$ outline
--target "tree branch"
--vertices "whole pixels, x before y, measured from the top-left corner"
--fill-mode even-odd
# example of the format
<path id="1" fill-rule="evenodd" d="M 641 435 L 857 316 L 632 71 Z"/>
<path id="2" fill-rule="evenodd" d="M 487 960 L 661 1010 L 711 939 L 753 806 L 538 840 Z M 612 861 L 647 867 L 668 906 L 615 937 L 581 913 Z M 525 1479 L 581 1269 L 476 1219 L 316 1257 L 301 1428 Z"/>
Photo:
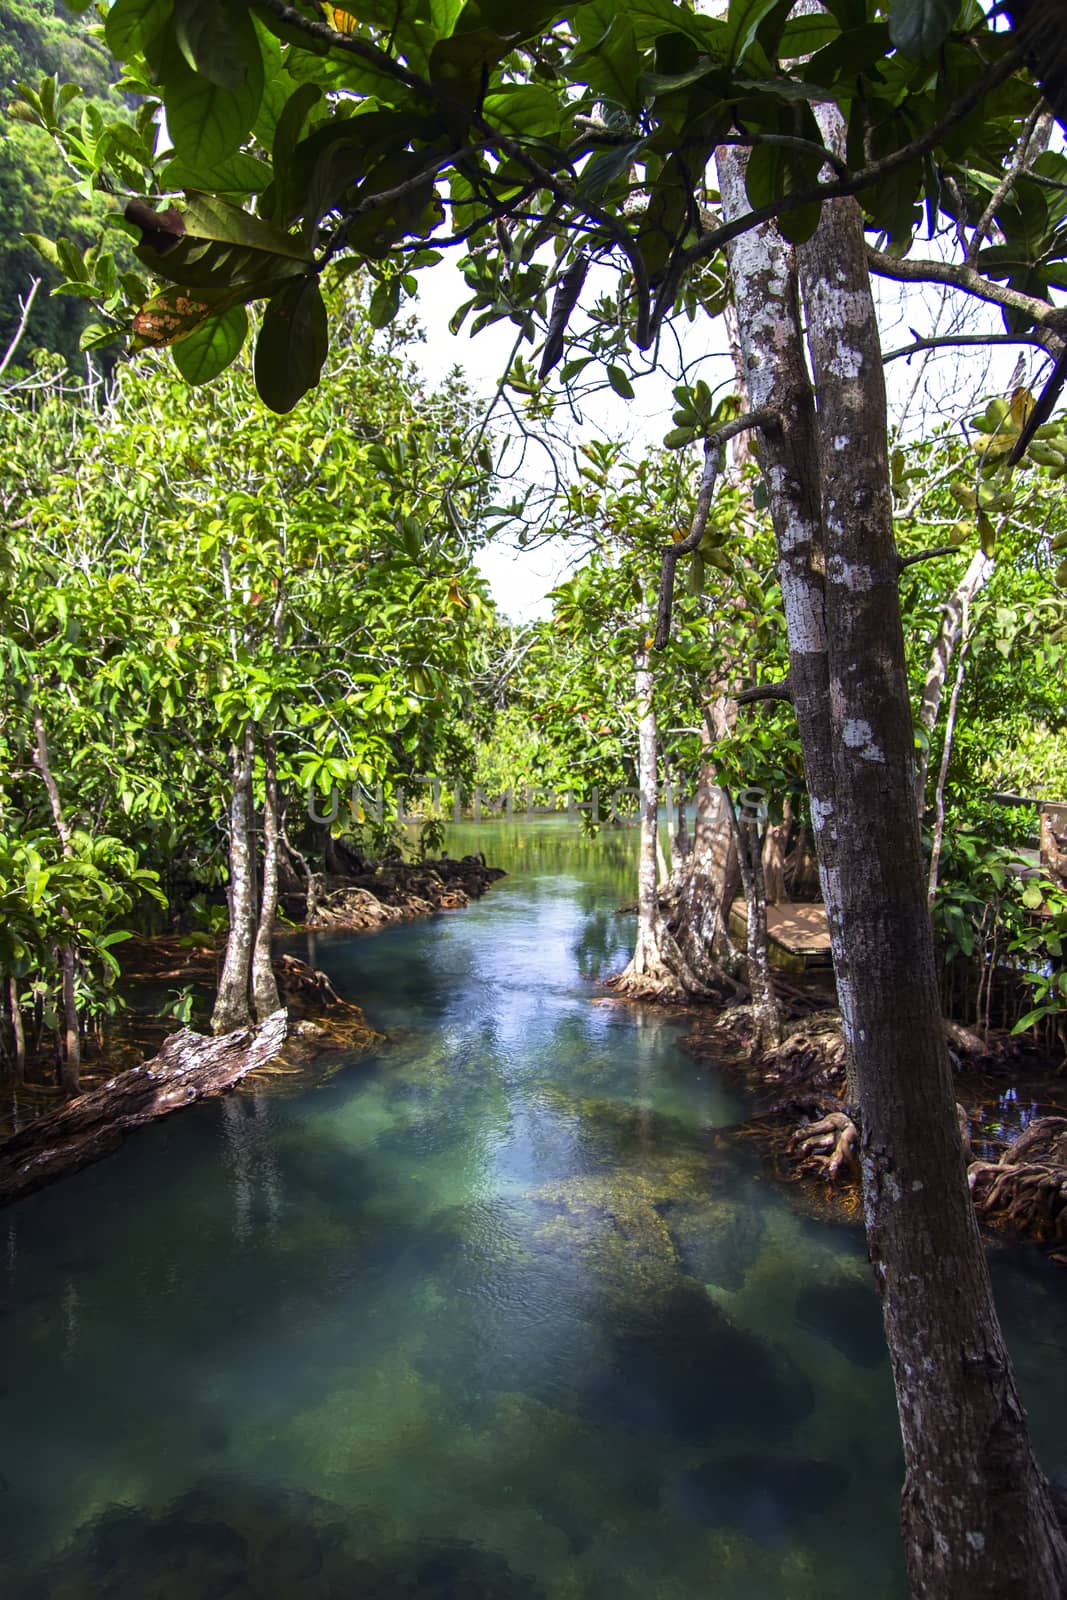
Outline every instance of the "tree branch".
<path id="1" fill-rule="evenodd" d="M 818 142 L 791 135 L 757 132 L 726 136 L 720 142 L 720 146 L 735 146 L 745 148 L 754 148 L 762 145 L 795 151 L 801 154 L 814 154 L 820 156 L 825 164 L 830 166 L 841 179 L 849 179 L 848 165 L 837 153 Z"/>
<path id="2" fill-rule="evenodd" d="M 758 685 L 737 692 L 731 696 L 738 706 L 764 701 L 783 701 L 793 704 L 794 696 L 789 674 L 785 679 L 778 683 Z"/>
<path id="3" fill-rule="evenodd" d="M 280 0 L 252 0 L 253 9 L 269 12 L 285 25 L 331 47 L 352 55 L 385 74 L 415 93 L 455 109 L 457 103 L 438 87 L 404 67 L 386 52 L 355 35 L 337 32 L 325 23 L 312 19 Z"/>
<path id="4" fill-rule="evenodd" d="M 1067 310 L 988 279 L 968 265 L 927 259 L 896 259 L 868 246 L 867 255 L 870 270 L 877 275 L 905 283 L 936 283 L 958 289 L 974 297 L 1002 307 L 1016 310 L 1027 316 L 1038 326 L 1060 336 L 1067 325 Z"/>
<path id="5" fill-rule="evenodd" d="M 18 349 L 25 331 L 36 295 L 41 283 L 41 278 L 34 278 L 31 283 L 30 288 L 24 300 L 20 300 L 20 319 L 13 336 L 0 363 L 0 377 L 6 371 Z"/>
<path id="6" fill-rule="evenodd" d="M 916 337 L 913 343 L 882 355 L 884 363 L 925 351 L 941 348 L 968 346 L 1009 345 L 1029 345 L 1049 352 L 1049 345 L 1059 343 L 1056 335 L 992 333 L 986 334 Z"/>
<path id="7" fill-rule="evenodd" d="M 956 545 L 942 545 L 944 546 L 933 547 L 905 557 L 898 557 L 898 570 L 902 571 L 911 566 L 936 558 L 960 554 L 960 547 Z"/>
<path id="8" fill-rule="evenodd" d="M 777 414 L 768 410 L 757 410 L 743 415 L 712 433 L 705 441 L 705 461 L 702 478 L 690 531 L 686 538 L 663 549 L 654 648 L 663 651 L 669 640 L 672 614 L 676 565 L 682 555 L 694 552 L 698 548 L 705 531 L 717 477 L 720 469 L 722 446 L 736 435 L 754 428 L 768 428 L 779 425 Z"/>
<path id="9" fill-rule="evenodd" d="M 1054 120 L 1051 113 L 1044 104 L 1039 103 L 1032 113 L 1021 136 L 1014 156 L 1006 172 L 994 190 L 986 207 L 972 235 L 966 254 L 966 264 L 974 267 L 982 243 L 991 228 L 997 211 L 1025 166 L 1031 155 L 1035 134 L 1042 119 L 1047 124 L 1043 145 L 1048 143 L 1048 135 Z"/>
<path id="10" fill-rule="evenodd" d="M 1024 61 L 1023 47 L 1017 45 L 1012 47 L 968 93 L 960 98 L 936 124 L 920 137 L 855 174 L 786 195 L 742 215 L 704 235 L 696 244 L 680 252 L 665 274 L 658 298 L 654 321 L 657 325 L 674 300 L 678 284 L 690 266 L 716 252 L 733 239 L 755 227 L 805 205 L 858 194 L 935 149 L 947 133 L 974 110 L 990 92 L 1006 80 Z"/>

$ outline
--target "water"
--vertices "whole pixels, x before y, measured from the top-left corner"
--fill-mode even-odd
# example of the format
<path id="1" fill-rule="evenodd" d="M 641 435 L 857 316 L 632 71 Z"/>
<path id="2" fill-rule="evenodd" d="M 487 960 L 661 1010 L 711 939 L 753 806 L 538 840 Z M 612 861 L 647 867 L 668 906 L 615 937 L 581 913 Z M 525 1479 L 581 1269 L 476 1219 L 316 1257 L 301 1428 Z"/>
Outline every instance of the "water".
<path id="1" fill-rule="evenodd" d="M 473 909 L 366 938 L 319 939 L 316 958 L 394 1040 L 389 1050 L 296 1097 L 244 1095 L 187 1112 L 129 1142 L 114 1158 L 0 1215 L 0 1561 L 7 1600 L 341 1600 L 697 1600 L 797 1600 L 904 1595 L 896 1517 L 900 1464 L 892 1391 L 859 1236 L 804 1220 L 719 1133 L 743 1112 L 735 1096 L 677 1049 L 677 1023 L 599 999 L 594 980 L 623 963 L 633 923 L 613 910 L 631 891 L 632 834 L 583 843 L 564 822 L 459 831 L 515 871 Z M 1029 1251 L 999 1256 L 1003 1309 L 1046 1466 L 1064 1466 L 1064 1279 Z"/>

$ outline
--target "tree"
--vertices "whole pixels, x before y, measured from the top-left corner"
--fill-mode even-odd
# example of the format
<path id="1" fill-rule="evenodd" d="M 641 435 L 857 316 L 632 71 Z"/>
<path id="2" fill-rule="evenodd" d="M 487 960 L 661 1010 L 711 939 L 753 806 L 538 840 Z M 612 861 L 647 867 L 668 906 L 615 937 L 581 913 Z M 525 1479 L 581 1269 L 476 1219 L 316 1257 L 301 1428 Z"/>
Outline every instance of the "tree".
<path id="1" fill-rule="evenodd" d="M 0 571 L 0 746 L 4 759 L 0 890 L 11 921 L 0 955 L 12 1064 L 26 1069 L 24 1010 L 35 1000 L 50 1030 L 66 1015 L 62 1063 L 73 1092 L 80 1031 L 71 1009 L 72 975 L 81 1025 L 109 1000 L 99 980 L 119 973 L 111 947 L 126 935 L 120 921 L 162 879 L 177 917 L 200 895 L 228 881 L 231 916 L 215 1017 L 219 1032 L 269 1014 L 277 1005 L 270 963 L 284 809 L 298 839 L 309 792 L 329 811 L 330 790 L 357 792 L 369 807 L 415 773 L 463 762 L 463 744 L 456 736 L 470 663 L 492 616 L 473 565 L 488 477 L 483 456 L 460 488 L 451 479 L 472 415 L 461 388 L 427 393 L 397 356 L 371 348 L 373 332 L 355 296 L 346 310 L 356 353 L 336 355 L 320 388 L 279 440 L 274 421 L 256 402 L 247 363 L 235 365 L 222 383 L 193 396 L 158 360 L 125 370 L 106 399 L 44 370 L 0 395 L 0 433 L 6 458 L 2 500 L 9 537 Z M 327 829 L 318 828 L 307 853 L 320 862 Z M 338 409 L 350 420 L 343 435 L 330 437 Z"/>
<path id="2" fill-rule="evenodd" d="M 15 103 L 0 146 L 0 350 L 7 347 L 18 321 L 18 302 L 35 278 L 43 278 L 47 290 L 68 278 L 70 265 L 88 248 L 100 248 L 109 208 L 105 197 L 72 171 L 39 121 L 49 105 L 55 110 L 59 75 L 74 81 L 80 93 L 65 89 L 67 108 L 76 97 L 80 139 L 91 148 L 94 134 L 110 119 L 128 116 L 122 97 L 114 88 L 117 72 L 103 44 L 93 38 L 85 20 L 64 15 L 51 0 L 4 0 L 0 7 L 0 85 L 8 96 L 20 85 L 37 85 L 43 73 L 53 89 L 42 89 L 37 113 L 30 112 L 31 123 L 21 120 L 27 105 Z M 89 311 L 84 298 L 75 292 L 51 300 L 45 292 L 36 297 L 18 358 L 24 363 L 35 348 L 61 353 L 71 366 L 80 365 L 79 339 Z M 111 257 L 117 245 L 123 265 L 131 265 L 125 242 L 113 234 Z M 53 242 L 60 237 L 65 241 L 62 255 Z"/>
<path id="3" fill-rule="evenodd" d="M 1003 309 L 1008 332 L 1061 354 L 1063 313 L 1051 300 L 1063 277 L 1065 158 L 1033 147 L 1043 101 L 1024 63 L 1027 39 L 997 31 L 977 3 L 831 0 L 824 12 L 797 16 L 776 0 L 734 0 L 715 18 L 660 0 L 633 12 L 592 0 L 565 14 L 530 3 L 332 8 L 333 28 L 312 7 L 260 0 L 206 13 L 192 0 L 148 8 L 121 0 L 108 12 L 107 39 L 142 92 L 161 94 L 180 172 L 161 182 L 154 161 L 126 215 L 140 233 L 139 258 L 169 284 L 132 315 L 109 313 L 143 342 L 174 345 L 178 364 L 216 372 L 244 334 L 244 304 L 267 300 L 256 348 L 257 385 L 270 405 L 284 413 L 317 381 L 329 340 L 319 278 L 335 258 L 362 265 L 378 279 L 377 312 L 385 320 L 440 244 L 466 243 L 476 322 L 509 317 L 529 340 L 547 316 L 542 377 L 561 359 L 589 260 L 612 258 L 622 275 L 610 312 L 595 317 L 591 348 L 622 393 L 627 345 L 650 350 L 675 310 L 722 310 L 724 248 L 743 349 L 750 415 L 775 527 L 790 657 L 787 693 L 796 711 L 859 1115 L 868 1232 L 894 1368 L 906 1461 L 904 1544 L 916 1596 L 1059 1595 L 1067 1578 L 1067 1551 L 1030 1446 L 966 1190 L 937 987 L 915 800 L 913 737 L 900 617 L 880 350 L 868 274 L 945 283 Z M 947 247 L 929 260 L 909 254 L 923 222 Z M 816 411 L 797 296 L 803 296 Z M 706 177 L 716 150 L 721 201 Z M 256 211 L 233 204 L 256 191 Z M 889 247 L 867 250 L 866 231 Z"/>

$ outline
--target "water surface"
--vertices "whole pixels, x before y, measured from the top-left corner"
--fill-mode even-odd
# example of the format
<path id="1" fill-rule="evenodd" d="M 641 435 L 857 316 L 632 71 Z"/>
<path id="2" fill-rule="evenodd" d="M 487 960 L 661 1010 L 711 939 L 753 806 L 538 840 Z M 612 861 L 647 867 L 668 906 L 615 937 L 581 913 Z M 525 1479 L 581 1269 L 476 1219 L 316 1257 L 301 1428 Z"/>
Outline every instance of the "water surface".
<path id="1" fill-rule="evenodd" d="M 614 908 L 632 893 L 632 835 L 583 842 L 564 822 L 482 826 L 474 843 L 514 871 L 472 909 L 368 937 L 319 939 L 315 957 L 391 1038 L 390 1048 L 297 1097 L 247 1093 L 189 1111 L 131 1141 L 114 1157 L 0 1216 L 0 1561 L 7 1600 L 352 1600 L 698 1600 L 816 1600 L 904 1596 L 895 1511 L 901 1470 L 892 1391 L 859 1236 L 804 1220 L 721 1133 L 744 1109 L 712 1069 L 699 1069 L 678 1049 L 676 1021 L 604 1000 L 595 980 L 623 964 L 633 925 Z M 1001 1252 L 1002 1309 L 1047 1468 L 1065 1465 L 1064 1282 L 1032 1252 Z"/>

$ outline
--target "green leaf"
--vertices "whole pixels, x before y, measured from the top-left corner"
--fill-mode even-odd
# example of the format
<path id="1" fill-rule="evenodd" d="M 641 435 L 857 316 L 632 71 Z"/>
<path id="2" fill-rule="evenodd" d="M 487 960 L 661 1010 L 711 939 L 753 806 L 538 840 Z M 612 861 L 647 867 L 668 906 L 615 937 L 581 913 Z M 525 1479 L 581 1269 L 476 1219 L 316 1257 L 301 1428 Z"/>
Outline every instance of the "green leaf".
<path id="1" fill-rule="evenodd" d="M 625 371 L 617 365 L 608 365 L 606 370 L 609 383 L 614 392 L 622 398 L 628 400 L 633 399 L 635 394 L 633 387 Z"/>
<path id="2" fill-rule="evenodd" d="M 671 430 L 664 436 L 663 443 L 665 448 L 669 450 L 681 449 L 691 443 L 696 436 L 696 429 L 690 425 L 686 427 L 679 427 Z"/>
<path id="3" fill-rule="evenodd" d="M 778 4 L 780 0 L 730 0 L 725 20 L 726 36 L 724 41 L 729 63 L 733 65 L 740 61 L 751 44 L 762 21 Z"/>
<path id="4" fill-rule="evenodd" d="M 269 164 L 250 154 L 240 151 L 211 168 L 201 167 L 177 157 L 167 162 L 159 173 L 160 186 L 167 190 L 195 190 L 216 193 L 253 194 L 262 192 L 272 180 L 272 170 Z"/>
<path id="5" fill-rule="evenodd" d="M 995 553 L 996 537 L 996 529 L 985 512 L 979 511 L 977 517 L 980 547 L 984 555 L 991 559 Z"/>
<path id="6" fill-rule="evenodd" d="M 934 54 L 944 42 L 953 27 L 960 9 L 960 0 L 893 0 L 889 14 L 889 32 L 892 43 L 908 58 L 914 60 L 925 60 Z"/>
<path id="7" fill-rule="evenodd" d="M 563 108 L 559 96 L 547 87 L 535 84 L 527 84 L 486 95 L 483 104 L 483 113 L 492 125 L 504 132 L 519 137 L 552 138 L 558 134 Z"/>
<path id="8" fill-rule="evenodd" d="M 801 189 L 809 188 L 817 182 L 821 161 L 817 154 L 809 156 L 771 145 L 757 145 L 752 151 L 746 169 L 746 189 L 753 208 L 759 208 Z M 810 239 L 818 225 L 821 211 L 820 202 L 816 201 L 783 213 L 777 220 L 778 229 L 791 244 L 799 245 Z"/>
<path id="9" fill-rule="evenodd" d="M 181 209 L 187 235 L 199 240 L 210 240 L 270 255 L 305 261 L 310 258 L 299 236 L 287 234 L 261 218 L 208 194 L 192 194 Z"/>
<path id="10" fill-rule="evenodd" d="M 22 236 L 47 263 L 54 266 L 59 266 L 60 262 L 58 247 L 55 242 L 39 234 L 33 233 L 23 233 Z"/>
<path id="11" fill-rule="evenodd" d="M 393 277 L 379 282 L 372 294 L 368 309 L 368 316 L 372 326 L 377 329 L 389 325 L 395 317 L 399 308 L 401 286 L 399 277 Z"/>
<path id="12" fill-rule="evenodd" d="M 275 412 L 284 414 L 292 410 L 302 396 L 317 383 L 328 349 L 328 327 L 326 311 L 317 278 L 304 276 L 285 285 L 270 301 L 265 312 L 256 347 L 254 369 L 257 389 L 266 404 Z"/>
<path id="13" fill-rule="evenodd" d="M 175 43 L 167 52 L 163 75 L 163 96 L 168 129 L 178 155 L 186 161 L 209 169 L 233 155 L 255 122 L 263 92 L 264 74 L 258 38 L 246 12 L 247 50 L 243 82 L 235 86 L 225 87 L 192 70 Z"/>
<path id="14" fill-rule="evenodd" d="M 117 59 L 124 61 L 141 52 L 157 37 L 169 20 L 173 7 L 173 0 L 116 0 L 108 11 L 105 23 L 105 37 L 108 48 Z"/>
<path id="15" fill-rule="evenodd" d="M 122 329 L 112 326 L 108 327 L 102 324 L 90 323 L 83 329 L 79 339 L 79 349 L 83 351 L 104 348 L 114 343 L 121 337 Z"/>
<path id="16" fill-rule="evenodd" d="M 243 306 L 234 306 L 220 315 L 209 318 L 191 333 L 175 342 L 172 348 L 175 363 L 185 380 L 193 386 L 209 382 L 221 373 L 236 358 L 242 347 L 248 332 L 248 316 Z"/>
<path id="17" fill-rule="evenodd" d="M 242 86 L 259 55 L 258 42 L 247 10 L 229 0 L 174 0 L 174 34 L 179 49 L 190 69 L 220 87 L 233 90 Z"/>
<path id="18" fill-rule="evenodd" d="M 1015 1023 L 1011 1031 L 1013 1035 L 1017 1035 L 1025 1031 L 1038 1022 L 1058 1009 L 1054 1001 L 1038 1006 L 1028 1012 Z"/>
<path id="19" fill-rule="evenodd" d="M 616 178 L 627 172 L 644 145 L 644 138 L 614 148 L 594 156 L 584 167 L 578 184 L 577 193 L 584 198 L 599 199 Z"/>
<path id="20" fill-rule="evenodd" d="M 816 12 L 808 15 L 795 17 L 786 23 L 782 33 L 777 52 L 780 61 L 795 61 L 809 56 L 833 42 L 841 35 L 840 23 L 832 16 L 824 12 Z"/>

